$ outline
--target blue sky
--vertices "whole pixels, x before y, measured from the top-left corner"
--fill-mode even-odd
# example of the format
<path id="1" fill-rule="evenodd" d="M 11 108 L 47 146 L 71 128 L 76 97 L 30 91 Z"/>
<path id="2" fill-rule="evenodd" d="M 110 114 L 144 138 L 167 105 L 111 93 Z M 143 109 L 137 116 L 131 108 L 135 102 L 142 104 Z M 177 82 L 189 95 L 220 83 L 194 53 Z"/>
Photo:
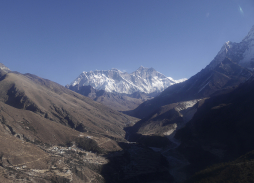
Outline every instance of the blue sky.
<path id="1" fill-rule="evenodd" d="M 254 24 L 254 0 L 248 0 L 150 0 L 42 0 L 1 0 L 0 5 L 0 61 L 12 70 L 24 73 L 30 73 L 56 82 L 63 85 L 70 84 L 82 71 L 99 70 L 106 70 L 114 68 L 131 73 L 141 65 L 145 67 L 152 67 L 165 75 L 175 79 L 188 78 L 195 74 L 207 65 L 216 55 L 226 41 L 240 42 L 248 32 Z"/>

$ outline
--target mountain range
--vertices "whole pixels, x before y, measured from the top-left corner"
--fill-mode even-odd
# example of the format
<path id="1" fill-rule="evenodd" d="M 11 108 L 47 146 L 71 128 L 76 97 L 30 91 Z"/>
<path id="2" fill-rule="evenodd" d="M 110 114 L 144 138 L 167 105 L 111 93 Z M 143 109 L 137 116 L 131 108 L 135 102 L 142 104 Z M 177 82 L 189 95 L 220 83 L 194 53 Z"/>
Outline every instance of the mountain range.
<path id="1" fill-rule="evenodd" d="M 171 78 L 163 75 L 152 68 L 145 68 L 141 66 L 134 72 L 130 74 L 126 72 L 122 72 L 116 69 L 112 69 L 107 71 L 96 71 L 84 72 L 75 80 L 70 85 L 66 85 L 66 88 L 70 89 L 76 92 L 88 97 L 109 107 L 115 110 L 122 111 L 128 111 L 134 109 L 147 100 L 151 99 L 155 96 L 159 95 L 164 89 L 171 85 L 185 81 L 187 79 L 174 80 Z"/>
<path id="2" fill-rule="evenodd" d="M 133 111 L 129 111 L 128 114 L 135 116 L 139 118 L 142 118 L 149 114 L 161 106 L 176 102 L 203 98 L 218 94 L 230 90 L 246 80 L 252 76 L 252 62 L 254 58 L 254 25 L 247 36 L 239 43 L 235 43 L 227 42 L 222 48 L 216 56 L 206 67 L 196 74 L 187 80 L 181 83 L 171 86 L 166 89 L 157 97 L 152 100 L 145 102 Z"/>
<path id="3" fill-rule="evenodd" d="M 135 109 L 131 111 L 125 113 L 134 116 L 138 118 L 143 118 L 150 114 L 162 106 L 177 102 L 187 101 L 196 99 L 200 99 L 232 90 L 234 88 L 249 78 L 253 75 L 252 71 L 246 68 L 239 65 L 228 58 L 226 58 L 221 62 L 213 69 L 207 67 L 186 81 L 172 86 L 166 89 L 158 96 L 151 100 L 147 101 L 143 103 Z"/>
<path id="4" fill-rule="evenodd" d="M 227 42 L 211 62 L 202 70 L 187 80 L 179 83 L 159 73 L 153 69 L 141 67 L 136 71 L 130 74 L 114 69 L 106 71 L 83 72 L 71 85 L 64 87 L 52 81 L 30 74 L 22 74 L 11 70 L 0 63 L 0 178 L 0 182 L 27 182 L 63 183 L 67 182 L 126 183 L 130 182 L 134 183 L 205 182 L 253 182 L 254 178 L 253 154 L 254 146 L 253 123 L 254 115 L 253 110 L 254 74 L 253 70 L 254 46 L 254 25 L 247 36 L 239 43 Z"/>
<path id="5" fill-rule="evenodd" d="M 170 172 L 174 177 L 177 182 L 182 182 L 199 170 L 203 169 L 215 163 L 231 161 L 243 155 L 249 151 L 254 150 L 251 144 L 253 137 L 247 128 L 251 129 L 252 121 L 254 117 L 252 112 L 253 108 L 251 104 L 252 99 L 251 95 L 253 82 L 253 68 L 252 66 L 254 50 L 254 25 L 247 36 L 239 43 L 235 43 L 227 42 L 208 66 L 186 81 L 169 87 L 163 91 L 160 95 L 143 103 L 135 109 L 124 113 L 143 119 L 133 126 L 126 129 L 129 140 L 138 142 L 151 147 L 156 147 L 156 150 L 164 155 L 173 166 Z M 194 182 L 198 180 L 201 182 L 205 180 L 209 182 L 205 177 L 196 177 L 190 180 Z M 154 142 L 150 139 L 160 139 L 160 142 L 165 141 L 165 143 Z M 220 175 L 214 180 L 221 179 Z M 224 179 L 217 182 L 228 181 Z M 209 173 L 206 174 L 213 180 Z M 209 168 L 207 171 L 212 172 Z M 235 133 L 237 136 L 233 137 Z"/>
<path id="6" fill-rule="evenodd" d="M 136 92 L 141 92 L 146 93 L 151 95 L 159 93 L 168 87 L 175 84 L 183 81 L 187 79 L 174 80 L 171 78 L 165 76 L 152 68 L 145 68 L 141 66 L 137 70 L 130 74 L 126 72 L 121 72 L 120 70 L 114 69 L 103 71 L 96 71 L 84 72 L 79 75 L 77 79 L 74 80 L 71 84 L 72 87 L 77 85 L 82 86 L 91 86 L 97 90 L 104 90 L 107 92 L 123 93 L 128 94 L 132 94 Z"/>
<path id="7" fill-rule="evenodd" d="M 106 164 L 112 159 L 121 155 L 123 148 L 118 143 L 126 144 L 124 127 L 137 121 L 137 119 L 113 110 L 88 98 L 74 92 L 54 82 L 29 74 L 21 74 L 17 72 L 12 72 L 5 68 L 4 70 L 0 69 L 0 131 L 1 145 L 0 152 L 1 156 L 0 163 L 0 182 L 85 182 L 89 180 L 104 181 L 111 178 L 104 178 L 100 175 L 107 171 L 107 175 L 115 173 L 115 164 Z M 150 161 L 156 167 L 150 173 L 158 168 L 165 171 L 155 159 Z M 155 154 L 145 148 L 140 147 L 143 153 L 149 153 L 154 155 L 155 157 L 160 158 L 160 154 Z M 109 159 L 103 157 L 103 154 L 107 154 L 111 152 L 119 152 L 115 156 L 113 153 Z M 139 172 L 133 172 L 129 178 L 137 176 Z M 135 144 L 128 149 L 136 148 Z"/>
<path id="8" fill-rule="evenodd" d="M 0 138 L 1 142 L 0 155 L 0 182 L 43 182 L 48 183 L 55 182 L 60 183 L 77 182 L 138 182 L 140 179 L 156 181 L 159 176 L 161 180 L 173 180 L 172 176 L 167 173 L 167 166 L 162 155 L 153 151 L 147 147 L 133 143 L 129 143 L 125 138 L 126 134 L 124 127 L 133 125 L 138 119 L 132 117 L 111 109 L 89 98 L 74 92 L 52 81 L 30 74 L 23 74 L 11 71 L 3 65 L 1 65 L 0 74 Z"/>

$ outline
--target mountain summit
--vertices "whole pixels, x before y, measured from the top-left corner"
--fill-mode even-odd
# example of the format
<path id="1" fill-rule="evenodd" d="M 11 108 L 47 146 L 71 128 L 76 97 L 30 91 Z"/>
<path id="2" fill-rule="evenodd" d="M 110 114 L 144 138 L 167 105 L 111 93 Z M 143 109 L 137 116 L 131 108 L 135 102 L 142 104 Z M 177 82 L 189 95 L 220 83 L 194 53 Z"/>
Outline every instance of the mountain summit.
<path id="1" fill-rule="evenodd" d="M 248 68 L 252 70 L 254 69 L 254 26 L 253 26 L 247 35 L 240 43 L 236 43 L 232 42 L 229 41 L 224 44 L 219 52 L 216 56 L 206 68 L 213 69 L 226 58 L 226 57 L 230 59 L 234 62 L 240 65 Z"/>
<path id="2" fill-rule="evenodd" d="M 186 101 L 201 99 L 209 97 L 223 93 L 231 91 L 231 90 L 247 80 L 254 75 L 254 25 L 246 37 L 239 43 L 234 43 L 229 41 L 225 43 L 214 59 L 203 69 L 199 72 L 187 80 L 181 83 L 171 86 L 166 89 L 158 96 L 151 100 L 147 101 L 143 103 L 138 107 L 132 111 L 128 111 L 128 114 L 134 116 L 138 118 L 144 118 L 149 116 L 161 107 L 169 104 Z"/>
<path id="3" fill-rule="evenodd" d="M 165 76 L 152 68 L 147 68 L 140 66 L 137 70 L 130 74 L 126 72 L 123 72 L 117 69 L 97 71 L 84 72 L 78 76 L 78 78 L 71 83 L 71 86 L 75 86 L 77 85 L 82 86 L 86 86 L 90 85 L 97 90 L 104 90 L 108 92 L 114 92 L 119 93 L 132 94 L 135 92 L 143 92 L 149 94 L 154 93 L 158 93 L 162 91 L 168 87 L 172 85 L 184 81 L 182 80 L 174 80 L 171 78 Z"/>
<path id="4" fill-rule="evenodd" d="M 4 65 L 5 64 L 0 63 L 0 69 L 8 72 L 10 71 L 10 69 Z"/>

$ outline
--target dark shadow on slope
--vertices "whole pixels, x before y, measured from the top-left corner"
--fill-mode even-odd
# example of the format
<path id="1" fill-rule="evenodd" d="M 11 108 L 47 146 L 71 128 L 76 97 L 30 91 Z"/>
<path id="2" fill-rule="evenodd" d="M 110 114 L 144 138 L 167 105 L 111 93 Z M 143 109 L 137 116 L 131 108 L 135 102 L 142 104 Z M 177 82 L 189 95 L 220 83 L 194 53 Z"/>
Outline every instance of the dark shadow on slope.
<path id="1" fill-rule="evenodd" d="M 191 178 L 187 181 L 185 182 L 188 183 L 201 183 L 205 182 L 207 183 L 222 182 L 239 183 L 237 182 L 245 183 L 254 182 L 254 151 L 251 151 L 237 159 L 233 161 L 225 163 L 217 164 L 207 168 L 197 173 Z"/>
<path id="2" fill-rule="evenodd" d="M 84 138 L 77 138 L 75 141 L 76 146 L 79 148 L 83 149 L 87 151 L 92 151 L 90 152 L 98 153 L 100 154 L 104 152 L 103 149 L 100 148 L 95 140 L 92 139 L 87 137 L 82 137 Z"/>
<path id="3" fill-rule="evenodd" d="M 253 131 L 254 125 L 253 121 L 254 117 L 253 108 L 254 110 L 254 99 L 253 95 L 254 87 L 254 80 L 251 79 L 240 86 L 230 93 L 224 95 L 213 97 L 205 101 L 205 102 L 199 109 L 192 119 L 186 126 L 186 127 L 178 131 L 175 136 L 178 139 L 182 142 L 178 149 L 188 160 L 190 163 L 189 170 L 192 174 L 216 163 L 231 161 L 244 154 L 254 149 L 254 138 Z"/>
<path id="4" fill-rule="evenodd" d="M 149 183 L 162 182 L 168 183 L 173 182 L 173 177 L 169 174 L 168 169 L 168 164 L 166 158 L 159 153 L 157 153 L 150 149 L 142 145 L 138 144 L 119 143 L 119 146 L 124 150 L 105 155 L 109 159 L 109 163 L 103 166 L 102 169 L 101 174 L 104 178 L 107 183 Z"/>
<path id="5" fill-rule="evenodd" d="M 8 91 L 7 93 L 8 97 L 7 101 L 5 103 L 13 107 L 20 109 L 24 109 L 29 110 L 33 112 L 41 112 L 41 111 L 36 104 L 31 101 L 25 94 L 25 93 L 21 91 L 16 88 L 15 83 Z"/>
<path id="6" fill-rule="evenodd" d="M 186 81 L 178 84 L 173 85 L 164 90 L 160 95 L 151 100 L 147 101 L 143 103 L 134 110 L 126 111 L 125 114 L 136 117 L 142 119 L 146 117 L 157 110 L 159 107 L 173 103 L 191 100 L 204 98 L 212 96 L 215 92 L 220 92 L 220 90 L 230 90 L 235 87 L 244 82 L 253 75 L 253 72 L 247 69 L 240 66 L 229 59 L 225 57 L 225 60 L 220 63 L 212 71 L 208 68 L 203 69 L 195 75 Z"/>

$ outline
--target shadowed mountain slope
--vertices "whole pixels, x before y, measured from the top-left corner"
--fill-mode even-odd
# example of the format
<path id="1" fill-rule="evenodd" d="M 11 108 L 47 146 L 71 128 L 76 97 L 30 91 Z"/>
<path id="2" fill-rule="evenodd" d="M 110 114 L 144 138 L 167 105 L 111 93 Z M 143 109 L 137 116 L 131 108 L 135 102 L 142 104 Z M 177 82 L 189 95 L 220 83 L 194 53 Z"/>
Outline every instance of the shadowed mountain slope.
<path id="1" fill-rule="evenodd" d="M 202 70 L 198 73 L 186 81 L 178 84 L 173 85 L 164 90 L 159 96 L 149 101 L 145 102 L 138 107 L 134 110 L 125 113 L 139 118 L 143 118 L 149 115 L 155 111 L 160 107 L 168 104 L 202 98 L 212 96 L 210 95 L 218 94 L 238 85 L 247 79 L 253 74 L 250 70 L 253 70 L 254 50 L 254 25 L 246 37 L 239 43 L 226 42 L 218 53 L 215 57 L 206 68 Z"/>
<path id="2" fill-rule="evenodd" d="M 247 183 L 254 182 L 254 172 L 253 174 L 254 166 L 254 151 L 252 151 L 231 162 L 223 163 L 206 168 L 206 169 L 199 172 L 189 180 L 185 183 L 202 183 L 204 182 L 209 183 L 222 182 L 239 183 L 239 182 L 243 183 Z"/>
<path id="3" fill-rule="evenodd" d="M 176 133 L 175 137 L 181 141 L 181 144 L 178 149 L 186 157 L 190 163 L 188 170 L 193 173 L 199 170 L 216 163 L 231 161 L 240 156 L 250 151 L 254 150 L 254 144 L 253 146 L 254 138 L 253 131 L 254 125 L 253 121 L 254 117 L 253 108 L 254 110 L 254 99 L 253 95 L 254 89 L 254 81 L 252 77 L 250 79 L 230 93 L 218 96 L 207 99 L 198 109 L 191 121 L 187 124 L 185 128 L 181 129 Z"/>
<path id="4" fill-rule="evenodd" d="M 198 73 L 186 81 L 169 87 L 165 90 L 157 97 L 151 100 L 145 102 L 135 109 L 124 113 L 140 118 L 146 117 L 151 114 L 157 110 L 162 106 L 167 105 L 173 103 L 192 100 L 196 99 L 200 99 L 214 95 L 217 95 L 231 90 L 252 76 L 253 72 L 245 68 L 244 68 L 233 62 L 229 59 L 227 57 L 224 61 L 219 64 L 212 70 L 207 68 L 202 70 Z"/>

